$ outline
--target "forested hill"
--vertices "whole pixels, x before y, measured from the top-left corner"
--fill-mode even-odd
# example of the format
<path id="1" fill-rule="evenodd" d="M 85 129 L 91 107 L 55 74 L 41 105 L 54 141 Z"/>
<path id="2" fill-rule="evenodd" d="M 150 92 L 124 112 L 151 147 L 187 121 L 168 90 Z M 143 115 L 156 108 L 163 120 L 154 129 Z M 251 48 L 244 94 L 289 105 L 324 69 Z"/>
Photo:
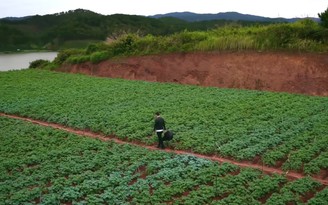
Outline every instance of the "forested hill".
<path id="1" fill-rule="evenodd" d="M 200 14 L 189 12 L 172 12 L 174 13 L 161 14 L 150 16 L 148 17 L 157 18 L 172 17 L 176 18 L 190 22 L 202 21 L 215 20 L 235 20 L 233 21 L 240 20 L 258 22 L 294 22 L 302 19 L 300 18 L 272 18 L 253 15 L 246 14 L 242 14 L 237 12 L 222 12 L 215 14 Z M 319 22 L 321 20 L 318 18 L 309 18 L 315 21 Z"/>
<path id="2" fill-rule="evenodd" d="M 11 50 L 16 48 L 27 49 L 45 47 L 52 49 L 56 49 L 66 42 L 79 40 L 79 42 L 93 40 L 105 40 L 107 36 L 120 32 L 134 32 L 138 31 L 143 32 L 150 32 L 156 34 L 160 33 L 163 26 L 162 22 L 158 20 L 140 16 L 124 15 L 118 15 L 105 16 L 86 10 L 79 9 L 77 10 L 41 16 L 38 15 L 21 18 L 8 18 L 0 20 L 0 50 Z"/>
<path id="3" fill-rule="evenodd" d="M 0 51 L 11 51 L 19 49 L 23 50 L 30 49 L 55 49 L 84 46 L 88 43 L 96 41 L 104 41 L 107 37 L 114 38 L 124 33 L 137 33 L 140 35 L 145 35 L 149 34 L 156 35 L 166 35 L 185 30 L 193 31 L 198 30 L 206 30 L 232 22 L 228 20 L 216 20 L 197 22 L 188 22 L 180 19 L 169 17 L 157 19 L 143 16 L 117 14 L 113 15 L 102 15 L 88 10 L 78 9 L 70 11 L 52 14 L 42 16 L 38 15 L 21 18 L 8 18 L 0 19 Z M 246 25 L 253 24 L 256 22 L 244 21 L 238 21 L 239 24 Z"/>

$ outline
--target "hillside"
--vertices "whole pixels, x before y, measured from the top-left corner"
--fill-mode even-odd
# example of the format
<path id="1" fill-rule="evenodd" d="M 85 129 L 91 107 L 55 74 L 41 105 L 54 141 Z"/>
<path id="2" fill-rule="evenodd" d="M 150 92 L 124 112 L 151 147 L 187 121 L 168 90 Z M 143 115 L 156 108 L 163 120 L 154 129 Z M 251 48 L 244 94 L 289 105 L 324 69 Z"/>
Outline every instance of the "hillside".
<path id="1" fill-rule="evenodd" d="M 154 15 L 149 17 L 160 19 L 160 18 L 171 17 L 176 18 L 190 22 L 204 21 L 215 20 L 225 20 L 242 21 L 240 20 L 246 21 L 267 22 L 293 22 L 303 19 L 301 18 L 272 18 L 253 15 L 247 14 L 243 14 L 236 12 L 222 12 L 215 14 L 200 14 L 189 12 L 172 12 L 174 13 L 160 14 Z M 315 21 L 319 22 L 320 18 L 309 18 Z"/>
<path id="2" fill-rule="evenodd" d="M 84 47 L 90 43 L 94 42 L 105 41 L 108 37 L 114 39 L 123 34 L 128 33 L 137 33 L 143 36 L 148 34 L 155 35 L 166 35 L 185 30 L 194 31 L 209 30 L 236 20 L 236 19 L 231 20 L 219 19 L 194 22 L 190 22 L 176 18 L 169 17 L 157 19 L 149 17 L 142 16 L 118 14 L 110 15 L 102 15 L 88 10 L 78 9 L 70 11 L 41 16 L 38 15 L 19 18 L 11 17 L 0 19 L 0 51 L 9 51 L 37 49 L 47 49 L 56 50 L 64 48 L 80 47 Z M 249 21 L 250 20 L 241 16 L 238 22 L 241 25 L 250 25 L 258 22 Z M 267 24 L 271 22 L 259 22 L 262 24 Z"/>
<path id="3" fill-rule="evenodd" d="M 108 16 L 101 15 L 87 10 L 78 9 L 78 10 L 40 16 L 39 15 L 22 18 L 8 18 L 0 20 L 0 41 L 2 42 L 0 46 L 0 51 L 21 49 L 39 49 L 43 48 L 50 49 L 57 49 L 63 47 L 71 41 L 80 42 L 82 47 L 86 46 L 88 42 L 103 41 L 108 37 L 114 37 L 120 33 L 131 32 L 149 33 L 159 35 L 166 27 L 161 21 L 154 19 L 141 16 L 123 15 L 119 14 Z M 80 46 L 73 43 L 72 45 L 68 45 L 65 47 L 75 47 Z"/>

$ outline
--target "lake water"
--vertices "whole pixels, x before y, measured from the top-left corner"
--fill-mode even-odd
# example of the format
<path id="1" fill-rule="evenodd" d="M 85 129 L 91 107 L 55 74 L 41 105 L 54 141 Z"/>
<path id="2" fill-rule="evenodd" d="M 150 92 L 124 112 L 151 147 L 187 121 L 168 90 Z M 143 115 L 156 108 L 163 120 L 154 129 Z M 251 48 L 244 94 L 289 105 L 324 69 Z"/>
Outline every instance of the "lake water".
<path id="1" fill-rule="evenodd" d="M 30 63 L 31 62 L 35 60 L 42 59 L 51 61 L 57 56 L 57 52 L 34 52 L 30 53 L 24 53 L 4 54 L 0 54 L 0 71 L 16 70 L 21 69 L 25 69 L 29 67 Z"/>

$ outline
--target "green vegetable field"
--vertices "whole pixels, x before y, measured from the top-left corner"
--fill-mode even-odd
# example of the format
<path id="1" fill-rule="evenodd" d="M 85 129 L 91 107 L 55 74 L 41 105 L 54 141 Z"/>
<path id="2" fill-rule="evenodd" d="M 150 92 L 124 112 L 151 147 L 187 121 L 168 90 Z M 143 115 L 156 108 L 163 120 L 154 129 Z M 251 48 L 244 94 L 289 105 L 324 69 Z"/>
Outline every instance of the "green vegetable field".
<path id="1" fill-rule="evenodd" d="M 140 142 L 149 145 L 155 145 L 157 139 L 152 134 L 153 113 L 160 110 L 167 123 L 167 127 L 176 133 L 175 138 L 170 144 L 171 148 L 206 154 L 216 154 L 222 157 L 251 161 L 260 158 L 260 162 L 268 166 L 280 167 L 284 170 L 291 170 L 311 175 L 317 175 L 328 169 L 328 98 L 281 93 L 226 89 L 149 82 L 102 78 L 37 70 L 24 70 L 21 71 L 0 72 L 0 112 L 19 115 L 50 122 L 62 124 L 73 128 L 89 130 L 107 135 L 115 135 L 123 140 Z"/>
<path id="2" fill-rule="evenodd" d="M 278 93 L 243 90 L 224 89 L 163 83 L 156 83 L 103 78 L 38 70 L 24 70 L 18 71 L 0 72 L 0 112 L 61 124 L 73 128 L 100 133 L 108 136 L 114 135 L 121 139 L 155 146 L 156 138 L 152 133 L 154 111 L 160 111 L 167 122 L 167 127 L 176 133 L 175 138 L 169 145 L 171 149 L 177 149 L 204 154 L 215 155 L 236 160 L 256 161 L 266 165 L 299 172 L 305 175 L 324 176 L 328 167 L 328 98 Z M 300 204 L 325 205 L 328 200 L 328 188 L 309 177 L 293 180 L 277 174 L 267 175 L 258 170 L 247 168 L 240 168 L 233 164 L 212 162 L 189 155 L 179 155 L 156 151 L 152 151 L 132 145 L 119 145 L 112 142 L 105 142 L 60 131 L 5 117 L 0 117 L 0 204 L 230 204 Z"/>
<path id="3" fill-rule="evenodd" d="M 308 177 L 297 180 L 290 180 L 280 175 L 263 175 L 260 171 L 251 169 L 242 169 L 234 165 L 226 163 L 221 164 L 187 155 L 180 155 L 170 154 L 160 151 L 152 151 L 136 146 L 115 144 L 114 142 L 104 142 L 94 139 L 74 135 L 66 132 L 0 116 L 0 204 L 215 204 L 219 205 L 242 204 L 296 204 L 325 205 L 328 200 L 328 188 Z M 14 74 L 25 74 L 30 80 L 34 79 L 39 73 L 19 72 Z M 59 77 L 65 78 L 64 74 L 48 74 L 54 78 Z M 47 77 L 39 80 L 51 82 L 51 78 Z M 308 200 L 309 195 L 314 196 Z M 85 77 L 79 76 L 82 80 Z M 7 88 L 11 87 L 7 83 Z"/>

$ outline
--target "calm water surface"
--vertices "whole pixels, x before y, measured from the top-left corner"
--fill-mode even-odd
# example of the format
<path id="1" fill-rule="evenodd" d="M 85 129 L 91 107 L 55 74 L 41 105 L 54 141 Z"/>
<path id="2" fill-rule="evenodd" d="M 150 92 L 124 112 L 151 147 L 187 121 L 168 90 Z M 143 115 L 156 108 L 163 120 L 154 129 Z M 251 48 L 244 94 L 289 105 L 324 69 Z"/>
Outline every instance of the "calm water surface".
<path id="1" fill-rule="evenodd" d="M 35 52 L 31 53 L 25 53 L 5 54 L 0 54 L 0 71 L 16 70 L 21 69 L 25 69 L 29 67 L 30 62 L 34 61 L 35 60 L 42 59 L 51 61 L 57 56 L 57 52 Z"/>

